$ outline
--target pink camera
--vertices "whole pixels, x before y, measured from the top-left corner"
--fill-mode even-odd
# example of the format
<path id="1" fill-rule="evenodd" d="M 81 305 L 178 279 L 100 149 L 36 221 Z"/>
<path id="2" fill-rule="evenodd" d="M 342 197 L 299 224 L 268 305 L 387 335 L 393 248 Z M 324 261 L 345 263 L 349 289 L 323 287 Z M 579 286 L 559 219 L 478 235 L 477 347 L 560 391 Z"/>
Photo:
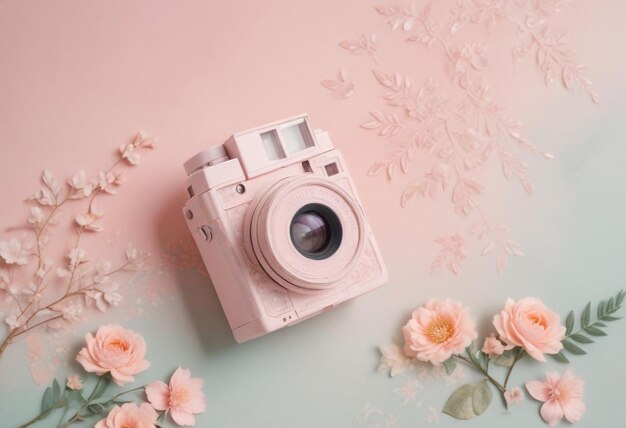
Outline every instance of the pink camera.
<path id="1" fill-rule="evenodd" d="M 240 343 L 306 319 L 380 286 L 387 281 L 387 272 L 346 165 L 339 151 L 334 148 L 327 133 L 321 130 L 312 131 L 306 115 L 296 117 L 233 135 L 222 145 L 216 145 L 195 155 L 185 163 L 189 198 L 183 210 L 188 225 L 206 265 L 235 338 Z"/>

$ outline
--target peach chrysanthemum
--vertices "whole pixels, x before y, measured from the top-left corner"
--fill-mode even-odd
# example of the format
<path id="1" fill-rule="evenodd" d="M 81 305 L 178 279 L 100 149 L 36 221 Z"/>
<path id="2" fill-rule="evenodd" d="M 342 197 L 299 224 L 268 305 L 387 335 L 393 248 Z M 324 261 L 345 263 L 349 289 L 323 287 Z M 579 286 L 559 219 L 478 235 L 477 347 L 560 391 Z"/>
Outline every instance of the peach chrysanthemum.
<path id="1" fill-rule="evenodd" d="M 475 325 L 469 314 L 469 310 L 460 304 L 447 299 L 442 301 L 433 299 L 414 311 L 411 318 L 402 329 L 405 343 L 404 348 L 405 353 L 421 361 L 427 361 L 438 366 L 453 355 L 461 353 L 477 336 Z"/>

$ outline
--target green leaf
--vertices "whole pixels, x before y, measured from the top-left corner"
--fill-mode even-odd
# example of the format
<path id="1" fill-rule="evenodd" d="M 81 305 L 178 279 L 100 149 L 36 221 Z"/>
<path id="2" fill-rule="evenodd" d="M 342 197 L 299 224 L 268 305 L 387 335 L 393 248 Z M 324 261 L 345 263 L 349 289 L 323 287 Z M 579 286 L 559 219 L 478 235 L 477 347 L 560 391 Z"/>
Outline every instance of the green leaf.
<path id="1" fill-rule="evenodd" d="M 585 331 L 589 334 L 593 336 L 607 336 L 607 334 L 598 328 L 597 328 L 593 326 L 590 326 L 585 328 Z"/>
<path id="2" fill-rule="evenodd" d="M 91 401 L 93 401 L 97 399 L 102 396 L 108 387 L 111 383 L 111 379 L 110 376 L 106 375 L 99 380 L 99 382 L 90 397 Z"/>
<path id="3" fill-rule="evenodd" d="M 547 354 L 549 355 L 554 359 L 562 363 L 568 363 L 570 362 L 568 358 L 561 352 L 560 352 L 556 354 Z"/>
<path id="4" fill-rule="evenodd" d="M 573 354 L 578 355 L 583 355 L 587 353 L 581 348 L 573 343 L 566 340 L 565 339 L 562 343 L 565 349 Z"/>
<path id="5" fill-rule="evenodd" d="M 607 327 L 607 325 L 601 322 L 597 321 L 591 326 L 603 327 Z"/>
<path id="6" fill-rule="evenodd" d="M 581 316 L 581 326 L 584 328 L 588 326 L 589 324 L 590 318 L 590 314 L 591 302 L 588 302 Z"/>
<path id="7" fill-rule="evenodd" d="M 476 388 L 476 384 L 466 384 L 454 391 L 447 401 L 442 411 L 444 413 L 457 419 L 465 420 L 470 419 L 476 416 L 476 413 L 474 409 L 473 399 Z"/>
<path id="8" fill-rule="evenodd" d="M 454 359 L 454 357 L 451 357 L 445 361 L 444 362 L 443 364 L 445 368 L 447 374 L 450 375 L 455 371 L 456 367 L 456 362 Z"/>
<path id="9" fill-rule="evenodd" d="M 598 305 L 597 312 L 597 316 L 600 320 L 605 314 L 606 310 L 606 303 L 605 301 L 601 301 Z"/>
<path id="10" fill-rule="evenodd" d="M 56 378 L 53 380 L 52 389 L 52 393 L 53 401 L 56 402 L 58 401 L 60 394 L 60 386 Z"/>
<path id="11" fill-rule="evenodd" d="M 595 342 L 591 339 L 581 334 L 577 334 L 572 334 L 570 337 L 570 338 L 579 343 L 587 344 L 592 343 L 594 343 Z"/>
<path id="12" fill-rule="evenodd" d="M 87 406 L 87 408 L 90 412 L 94 414 L 98 414 L 106 410 L 106 407 L 103 405 L 99 403 L 94 403 L 96 404 L 91 404 Z"/>
<path id="13" fill-rule="evenodd" d="M 472 405 L 473 403 L 473 409 L 476 415 L 482 414 L 489 406 L 491 402 L 492 398 L 492 392 L 490 388 L 487 380 L 482 380 L 476 387 L 473 394 Z"/>
<path id="14" fill-rule="evenodd" d="M 625 290 L 621 290 L 616 297 L 616 303 L 618 307 L 621 307 L 624 301 L 624 297 L 626 296 L 626 292 Z"/>
<path id="15" fill-rule="evenodd" d="M 68 400 L 74 400 L 81 404 L 86 404 L 87 400 L 82 396 L 82 392 L 79 390 L 69 390 L 68 395 Z"/>
<path id="16" fill-rule="evenodd" d="M 42 397 L 41 410 L 42 413 L 46 411 L 51 409 L 54 403 L 52 387 L 47 387 Z"/>
<path id="17" fill-rule="evenodd" d="M 566 319 L 566 331 L 565 335 L 568 335 L 573 331 L 575 318 L 574 317 L 574 311 L 570 311 Z"/>
<path id="18" fill-rule="evenodd" d="M 607 310 L 610 314 L 611 313 L 615 311 L 615 301 L 614 297 L 611 297 L 608 302 L 607 305 Z"/>
<path id="19" fill-rule="evenodd" d="M 505 367 L 510 367 L 515 359 L 514 350 L 509 350 L 505 351 L 494 359 L 494 364 Z"/>
<path id="20" fill-rule="evenodd" d="M 607 315 L 606 315 L 601 319 L 604 321 L 616 321 L 624 318 L 622 317 L 618 317 Z"/>

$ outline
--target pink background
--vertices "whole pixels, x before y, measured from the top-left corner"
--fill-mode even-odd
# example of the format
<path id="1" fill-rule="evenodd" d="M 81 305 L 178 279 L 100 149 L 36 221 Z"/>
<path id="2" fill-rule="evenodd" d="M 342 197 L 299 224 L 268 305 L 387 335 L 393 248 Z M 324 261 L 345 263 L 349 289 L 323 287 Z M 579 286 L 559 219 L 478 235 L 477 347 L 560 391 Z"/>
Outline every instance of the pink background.
<path id="1" fill-rule="evenodd" d="M 466 259 L 457 278 L 444 269 L 431 275 L 431 263 L 439 251 L 436 237 L 467 231 L 473 222 L 455 213 L 448 193 L 400 208 L 402 188 L 419 176 L 420 167 L 394 180 L 367 176 L 368 168 L 387 153 L 384 139 L 359 126 L 370 119 L 369 111 L 389 110 L 371 70 L 408 74 L 420 85 L 432 77 L 445 93 L 459 91 L 449 73 L 451 64 L 440 47 L 410 43 L 401 29 L 393 31 L 374 7 L 383 1 L 270 1 L 266 2 L 146 1 L 0 1 L 0 102 L 1 240 L 28 235 L 21 227 L 28 212 L 23 200 L 37 189 L 42 168 L 68 178 L 82 168 L 92 175 L 115 159 L 117 146 L 127 142 L 138 129 L 157 139 L 157 149 L 142 155 L 141 167 L 129 170 L 117 196 L 101 200 L 107 230 L 85 244 L 91 254 L 119 254 L 128 238 L 151 253 L 152 276 L 138 284 L 128 305 L 142 307 L 130 318 L 114 311 L 78 326 L 69 340 L 75 348 L 85 330 L 108 320 L 119 321 L 144 334 L 153 353 L 153 377 L 183 364 L 205 378 L 210 402 L 200 425 L 238 426 L 255 421 L 236 409 L 253 407 L 262 426 L 319 426 L 349 426 L 363 403 L 375 399 L 390 408 L 393 386 L 371 372 L 378 359 L 373 347 L 390 342 L 408 311 L 431 296 L 452 297 L 466 302 L 487 328 L 489 317 L 508 296 L 536 295 L 560 313 L 612 295 L 623 286 L 624 212 L 623 137 L 626 56 L 623 48 L 625 9 L 623 1 L 569 1 L 549 20 L 556 30 L 569 32 L 568 45 L 574 49 L 601 100 L 599 106 L 557 81 L 548 89 L 532 55 L 517 64 L 511 60 L 511 49 L 522 41 L 513 26 L 504 22 L 487 31 L 482 24 L 467 24 L 453 40 L 455 46 L 479 40 L 486 44 L 489 66 L 482 72 L 491 83 L 493 96 L 522 121 L 527 138 L 556 156 L 550 161 L 519 150 L 520 157 L 529 163 L 536 195 L 528 198 L 517 183 L 508 185 L 495 162 L 475 172 L 485 190 L 480 199 L 489 216 L 511 228 L 512 237 L 522 242 L 525 258 L 510 258 L 503 274 L 497 274 L 495 256 L 481 257 L 482 244 L 468 238 Z M 172 245 L 181 244 L 194 257 L 180 209 L 185 199 L 183 162 L 197 151 L 226 139 L 231 133 L 307 111 L 313 126 L 326 129 L 347 160 L 393 279 L 386 289 L 346 309 L 242 349 L 233 345 L 208 280 L 182 261 L 168 262 Z M 623 326 L 618 326 L 574 368 L 588 380 L 588 393 L 592 398 L 586 421 L 613 421 L 621 413 L 615 392 L 605 390 L 610 382 L 623 390 L 624 375 L 604 371 L 600 365 L 617 367 L 625 355 Z M 0 415 L 16 424 L 33 415 L 37 405 L 19 404 L 24 394 L 37 403 L 42 389 L 31 384 L 24 340 L 11 348 L 0 363 Z M 300 378 L 288 377 L 277 364 L 264 368 L 252 355 L 269 355 L 284 348 L 283 363 L 310 358 L 304 351 L 311 337 L 323 352 Z M 338 365 L 345 368 L 353 359 L 359 361 L 320 403 L 304 386 Z M 295 404 L 292 393 L 279 393 L 288 403 L 278 404 L 256 394 L 267 379 L 274 379 L 276 388 L 294 388 L 313 404 Z M 342 67 L 354 84 L 354 95 L 338 100 L 320 82 L 335 77 Z M 366 53 L 352 54 L 338 43 L 373 33 L 377 36 L 375 59 Z M 436 2 L 434 14 L 447 24 L 454 1 Z M 541 426 L 532 403 L 513 417 Z M 72 232 L 63 225 L 56 235 L 59 250 L 70 244 Z M 451 388 L 426 395 L 433 406 L 440 409 Z M 242 371 L 248 374 L 249 388 L 228 385 Z M 397 426 L 407 426 L 425 418 L 424 408 L 417 417 L 404 416 Z M 300 411 L 276 417 L 274 411 L 291 403 Z M 499 410 L 491 409 L 487 419 L 496 427 L 503 420 Z M 525 377 L 542 375 L 546 367 L 529 368 Z M 60 376 L 68 369 L 55 367 L 53 372 Z M 207 307 L 189 301 L 207 299 Z M 155 304 L 142 305 L 156 293 Z M 440 424 L 446 426 L 453 420 L 441 418 Z"/>

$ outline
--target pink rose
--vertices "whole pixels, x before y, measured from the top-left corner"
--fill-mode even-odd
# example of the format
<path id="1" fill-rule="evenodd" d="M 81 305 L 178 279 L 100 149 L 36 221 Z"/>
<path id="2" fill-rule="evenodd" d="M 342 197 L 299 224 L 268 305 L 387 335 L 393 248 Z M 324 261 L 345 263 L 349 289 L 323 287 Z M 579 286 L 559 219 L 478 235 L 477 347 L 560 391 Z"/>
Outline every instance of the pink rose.
<path id="1" fill-rule="evenodd" d="M 493 333 L 486 337 L 482 348 L 482 352 L 486 354 L 492 358 L 502 355 L 505 350 L 510 350 L 514 346 L 504 345 Z"/>
<path id="2" fill-rule="evenodd" d="M 146 345 L 142 336 L 117 325 L 104 325 L 98 329 L 95 338 L 90 334 L 85 335 L 86 346 L 79 353 L 76 359 L 88 372 L 94 372 L 101 376 L 110 372 L 115 384 L 122 385 L 134 381 L 133 375 L 145 370 L 151 365 L 145 358 Z"/>
<path id="3" fill-rule="evenodd" d="M 508 345 L 522 346 L 530 356 L 540 361 L 545 361 L 545 354 L 556 354 L 563 348 L 562 343 L 565 333 L 565 327 L 561 325 L 559 316 L 545 307 L 542 302 L 535 298 L 530 297 L 522 299 L 517 302 L 509 298 L 500 314 L 494 316 L 493 323 L 499 335 Z"/>
<path id="4" fill-rule="evenodd" d="M 404 337 L 404 352 L 408 355 L 416 358 L 421 361 L 428 361 L 437 366 L 455 354 L 461 353 L 477 336 L 474 322 L 471 318 L 468 309 L 459 304 L 448 299 L 444 301 L 438 300 L 431 300 L 413 312 L 412 317 L 402 329 Z"/>
<path id="5" fill-rule="evenodd" d="M 148 385 L 145 389 L 148 400 L 153 407 L 157 410 L 169 412 L 176 424 L 190 426 L 195 425 L 195 415 L 205 411 L 205 399 L 202 389 L 203 381 L 199 378 L 191 378 L 190 370 L 179 367 L 172 376 L 168 386 L 164 382 L 158 381 L 154 382 Z"/>
<path id="6" fill-rule="evenodd" d="M 99 421 L 94 428 L 155 428 L 158 416 L 157 412 L 147 403 L 142 403 L 139 407 L 134 403 L 127 403 L 120 406 L 113 407 L 106 418 Z"/>

